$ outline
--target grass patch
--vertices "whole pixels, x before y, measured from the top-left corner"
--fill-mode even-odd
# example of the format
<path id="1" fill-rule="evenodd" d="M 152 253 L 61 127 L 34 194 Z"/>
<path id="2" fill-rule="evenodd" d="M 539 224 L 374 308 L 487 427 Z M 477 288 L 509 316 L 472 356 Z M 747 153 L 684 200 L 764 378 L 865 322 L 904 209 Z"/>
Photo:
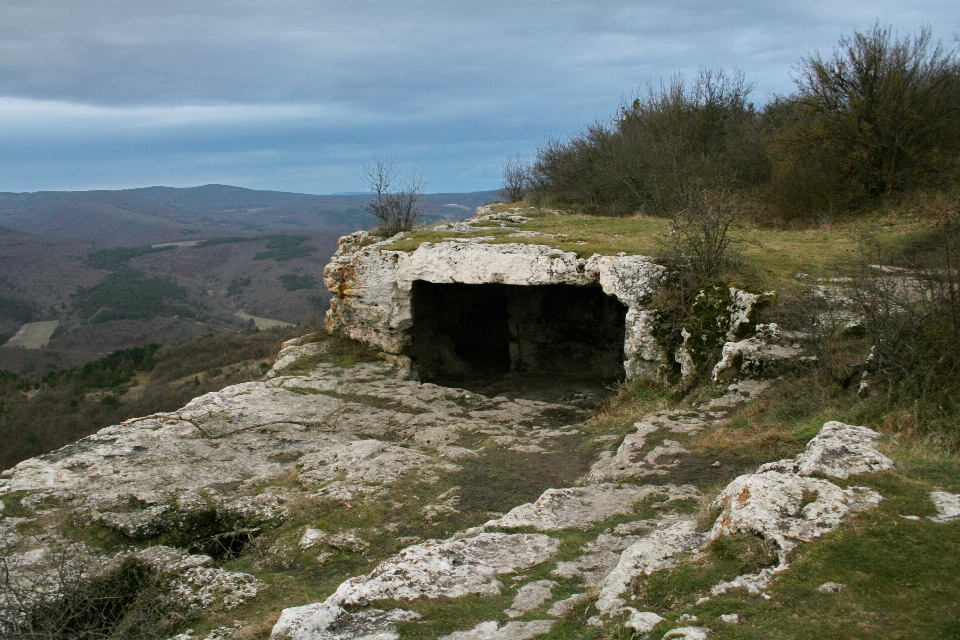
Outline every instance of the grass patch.
<path id="1" fill-rule="evenodd" d="M 776 552 L 771 543 L 753 535 L 739 534 L 718 538 L 701 552 L 683 559 L 676 568 L 659 571 L 634 582 L 631 604 L 642 611 L 655 611 L 665 616 L 678 611 L 685 606 L 695 602 L 701 597 L 708 595 L 712 586 L 746 573 L 756 573 L 762 569 L 777 564 Z"/>
<path id="2" fill-rule="evenodd" d="M 745 268 L 772 284 L 792 280 L 796 273 L 821 274 L 850 259 L 857 249 L 856 237 L 867 230 L 888 250 L 906 249 L 922 240 L 928 232 L 914 204 L 906 204 L 881 210 L 855 221 L 844 221 L 803 229 L 781 229 L 761 226 L 747 220 L 734 234 L 739 240 Z M 514 243 L 545 245 L 585 257 L 595 254 L 608 255 L 620 254 L 654 256 L 660 254 L 657 237 L 669 231 L 669 220 L 645 216 L 623 217 L 603 217 L 574 212 L 557 212 L 525 208 L 515 213 L 532 218 L 524 224 L 499 229 L 500 222 L 480 222 L 475 233 L 463 234 L 446 231 L 435 231 L 430 227 L 420 228 L 385 246 L 384 250 L 413 251 L 424 242 L 437 243 L 459 238 L 492 237 L 491 244 Z M 534 231 L 545 235 L 530 237 L 510 237 L 517 230 Z"/>
<path id="3" fill-rule="evenodd" d="M 818 434 L 824 422 L 831 420 L 847 420 L 857 422 L 866 406 L 852 391 L 846 391 L 835 385 L 821 384 L 815 372 L 808 375 L 780 381 L 759 398 L 720 425 L 705 430 L 691 440 L 688 446 L 694 454 L 707 458 L 735 460 L 746 465 L 756 465 L 794 456 L 805 448 L 807 442 Z"/>
<path id="4" fill-rule="evenodd" d="M 955 605 L 960 599 L 960 522 L 940 524 L 926 520 L 908 521 L 901 515 L 929 515 L 934 509 L 925 494 L 935 486 L 931 480 L 955 471 L 956 459 L 926 456 L 924 465 L 915 465 L 917 452 L 905 451 L 905 470 L 858 477 L 856 482 L 877 488 L 885 497 L 879 508 L 863 513 L 813 544 L 800 545 L 791 555 L 791 569 L 780 576 L 768 591 L 772 597 L 770 601 L 738 594 L 716 598 L 695 609 L 702 623 L 710 626 L 718 638 L 744 639 L 841 638 L 960 638 L 960 622 Z M 714 621 L 720 614 L 740 612 L 740 625 L 733 626 Z M 818 593 L 817 588 L 826 581 L 848 585 L 838 593 Z M 924 469 L 919 477 L 913 474 L 918 468 Z"/>
<path id="5" fill-rule="evenodd" d="M 512 451 L 505 447 L 487 447 L 475 458 L 470 458 L 460 461 L 461 471 L 452 476 L 452 482 L 462 487 L 460 495 L 462 508 L 472 511 L 485 512 L 504 512 L 520 504 L 534 501 L 547 488 L 570 486 L 588 471 L 595 454 L 574 448 L 569 449 L 558 442 L 559 451 L 546 453 L 533 453 Z"/>

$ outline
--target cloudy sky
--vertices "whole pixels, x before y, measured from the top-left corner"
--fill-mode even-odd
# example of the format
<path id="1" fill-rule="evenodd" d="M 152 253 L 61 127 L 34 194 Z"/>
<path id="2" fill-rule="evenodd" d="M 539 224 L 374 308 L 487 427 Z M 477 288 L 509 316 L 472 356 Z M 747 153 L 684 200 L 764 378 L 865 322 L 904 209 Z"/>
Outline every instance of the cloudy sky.
<path id="1" fill-rule="evenodd" d="M 908 35 L 925 24 L 950 47 L 960 29 L 960 4 L 954 0 L 809 0 L 681 1 L 316 0 L 0 0 L 0 191 L 118 188 L 156 185 L 191 186 L 209 183 L 312 193 L 359 191 L 362 165 L 376 156 L 393 159 L 402 170 L 422 172 L 431 192 L 497 189 L 505 156 L 531 156 L 544 140 L 570 135 L 596 119 L 606 117 L 648 81 L 656 83 L 677 71 L 692 75 L 700 65 L 741 69 L 757 86 L 752 98 L 759 103 L 791 89 L 790 71 L 805 54 L 829 51 L 841 36 L 881 21 Z"/>

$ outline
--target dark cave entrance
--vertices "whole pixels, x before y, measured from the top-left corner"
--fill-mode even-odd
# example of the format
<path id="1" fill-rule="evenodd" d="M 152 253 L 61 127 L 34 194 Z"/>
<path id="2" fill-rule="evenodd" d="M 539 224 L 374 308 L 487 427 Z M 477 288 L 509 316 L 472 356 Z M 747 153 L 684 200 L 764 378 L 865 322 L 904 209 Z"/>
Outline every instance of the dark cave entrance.
<path id="1" fill-rule="evenodd" d="M 580 379 L 608 383 L 622 380 L 626 307 L 614 297 L 606 295 L 599 286 L 546 285 L 526 286 L 495 284 L 443 284 L 415 281 L 412 288 L 412 316 L 411 343 L 407 350 L 423 381 L 468 388 L 502 379 L 551 381 Z"/>

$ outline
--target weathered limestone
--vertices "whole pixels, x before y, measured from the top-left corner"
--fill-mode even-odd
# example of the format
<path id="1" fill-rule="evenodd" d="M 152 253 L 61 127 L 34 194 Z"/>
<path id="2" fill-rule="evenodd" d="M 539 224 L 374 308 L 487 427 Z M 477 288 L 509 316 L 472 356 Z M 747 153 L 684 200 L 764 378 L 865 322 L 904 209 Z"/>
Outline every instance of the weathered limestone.
<path id="1" fill-rule="evenodd" d="M 648 633 L 654 629 L 664 618 L 653 612 L 640 612 L 630 607 L 623 608 L 630 612 L 630 617 L 624 625 L 626 627 L 632 629 L 636 632 L 642 634 Z"/>
<path id="2" fill-rule="evenodd" d="M 789 568 L 786 558 L 788 552 L 800 542 L 809 542 L 834 529 L 857 512 L 876 507 L 883 497 L 873 489 L 855 486 L 843 489 L 829 481 L 808 476 L 816 473 L 842 478 L 858 473 L 873 472 L 891 468 L 894 464 L 872 447 L 879 434 L 869 429 L 833 421 L 825 424 L 818 436 L 810 441 L 806 450 L 793 459 L 762 465 L 756 474 L 740 476 L 728 485 L 714 501 L 712 506 L 721 512 L 708 535 L 708 540 L 735 533 L 755 533 L 778 545 L 779 565 L 753 574 L 742 575 L 714 587 L 711 594 L 719 595 L 735 588 L 744 588 L 753 594 L 760 594 L 777 574 Z"/>
<path id="3" fill-rule="evenodd" d="M 880 438 L 880 434 L 868 428 L 848 425 L 834 420 L 824 424 L 819 434 L 808 443 L 805 451 L 791 460 L 784 460 L 763 465 L 757 472 L 777 470 L 807 476 L 817 473 L 842 479 L 864 473 L 873 473 L 893 468 L 893 462 L 875 449 L 874 444 Z"/>
<path id="4" fill-rule="evenodd" d="M 457 632 L 441 637 L 437 640 L 526 640 L 549 632 L 554 624 L 554 620 L 537 620 L 528 622 L 508 622 L 498 628 L 498 621 L 490 621 L 481 623 L 471 630 Z"/>
<path id="5" fill-rule="evenodd" d="M 554 617 L 563 617 L 570 614 L 577 605 L 587 600 L 588 596 L 586 593 L 578 593 L 567 598 L 556 602 L 547 610 L 547 614 Z"/>
<path id="6" fill-rule="evenodd" d="M 204 535 L 265 531 L 289 518 L 296 505 L 318 500 L 349 510 L 352 503 L 395 499 L 397 483 L 433 487 L 426 500 L 395 505 L 430 519 L 469 509 L 469 485 L 447 475 L 490 450 L 520 452 L 532 458 L 556 450 L 558 439 L 580 435 L 584 441 L 612 447 L 622 438 L 605 432 L 584 437 L 581 411 L 565 406 L 477 394 L 409 380 L 403 361 L 361 363 L 347 368 L 320 361 L 323 345 L 289 343 L 268 381 L 234 386 L 196 399 L 179 411 L 117 426 L 0 475 L 0 493 L 35 513 L 33 524 L 58 514 L 95 521 L 132 537 Z M 860 510 L 876 505 L 881 497 L 867 488 L 842 488 L 819 476 L 843 478 L 890 468 L 892 462 L 875 449 L 879 433 L 830 421 L 797 457 L 767 465 L 730 483 L 714 505 L 722 512 L 710 533 L 697 533 L 692 517 L 672 514 L 613 525 L 583 544 L 580 557 L 550 565 L 561 546 L 560 538 L 541 533 L 503 533 L 495 529 L 529 528 L 540 531 L 589 530 L 608 519 L 633 513 L 640 503 L 698 499 L 696 487 L 676 484 L 632 484 L 644 476 L 682 473 L 690 454 L 678 441 L 725 418 L 765 389 L 768 382 L 747 380 L 727 387 L 723 395 L 690 408 L 661 411 L 640 421 L 615 451 L 606 452 L 574 487 L 546 489 L 538 499 L 445 540 L 399 539 L 405 547 L 364 575 L 348 578 L 326 601 L 285 609 L 272 632 L 276 640 L 397 640 L 399 624 L 420 620 L 420 614 L 381 603 L 441 597 L 494 596 L 522 584 L 504 617 L 565 616 L 588 598 L 583 592 L 551 604 L 554 591 L 597 587 L 600 613 L 590 624 L 602 625 L 612 616 L 628 614 L 627 627 L 644 634 L 663 621 L 657 613 L 629 608 L 628 589 L 639 578 L 672 566 L 719 535 L 752 531 L 776 542 L 783 558 L 790 546 L 816 538 Z M 172 593 L 193 607 L 229 609 L 255 596 L 262 585 L 253 576 L 217 568 L 211 557 L 158 546 L 139 552 L 142 560 L 170 572 Z M 263 553 L 281 559 L 288 553 L 322 563 L 328 556 L 377 553 L 378 535 L 397 523 L 390 514 L 372 528 L 362 524 L 322 525 L 306 517 Z M 457 640 L 532 638 L 550 631 L 554 620 L 489 621 L 447 635 Z M 713 594 L 740 588 L 759 595 L 786 563 L 715 586 Z M 934 491 L 940 522 L 960 516 L 960 497 Z M 12 536 L 32 519 L 0 515 L 0 537 Z M 664 637 L 705 637 L 705 627 L 681 627 Z M 241 624 L 212 631 L 209 640 L 226 640 Z M 33 547 L 24 553 L 24 562 L 40 562 L 45 550 Z M 212 520 L 224 530 L 190 529 Z"/>
<path id="7" fill-rule="evenodd" d="M 775 323 L 756 325 L 756 335 L 739 341 L 728 341 L 723 345 L 721 360 L 716 363 L 711 374 L 713 381 L 717 381 L 725 371 L 738 367 L 740 374 L 749 377 L 756 377 L 764 375 L 777 363 L 800 356 L 803 352 L 798 342 L 787 340 Z"/>
<path id="8" fill-rule="evenodd" d="M 162 575 L 168 575 L 167 585 L 170 595 L 178 604 L 185 605 L 192 609 L 208 608 L 218 603 L 223 609 L 230 610 L 256 596 L 263 585 L 250 574 L 226 570 L 211 565 L 213 561 L 210 556 L 189 554 L 180 550 L 164 546 L 154 546 L 138 553 L 137 557 Z"/>
<path id="9" fill-rule="evenodd" d="M 512 618 L 521 616 L 528 612 L 538 608 L 551 597 L 552 591 L 557 584 L 554 580 L 538 580 L 524 585 L 519 589 L 515 598 L 509 609 L 505 610 L 506 615 Z"/>
<path id="10" fill-rule="evenodd" d="M 497 579 L 497 575 L 531 567 L 550 559 L 559 549 L 561 540 L 540 534 L 479 533 L 474 536 L 444 541 L 433 540 L 406 548 L 394 557 L 378 565 L 370 574 L 348 579 L 324 602 L 284 610 L 272 633 L 275 638 L 287 637 L 297 640 L 322 640 L 355 637 L 338 635 L 344 619 L 364 613 L 348 614 L 342 607 L 365 605 L 377 600 L 412 600 L 422 596 L 433 598 L 442 596 L 454 598 L 472 594 L 498 595 L 503 585 Z"/>
<path id="11" fill-rule="evenodd" d="M 938 516 L 930 516 L 931 521 L 942 523 L 960 519 L 960 494 L 953 494 L 941 491 L 935 491 L 928 494 L 938 510 Z"/>
<path id="12" fill-rule="evenodd" d="M 703 627 L 685 626 L 672 629 L 661 637 L 665 640 L 675 638 L 681 640 L 707 640 L 708 636 L 711 632 L 710 629 Z"/>
<path id="13" fill-rule="evenodd" d="M 697 548 L 702 544 L 704 536 L 696 531 L 696 523 L 692 520 L 679 520 L 663 528 L 659 528 L 624 550 L 617 565 L 605 579 L 596 603 L 597 609 L 603 614 L 612 614 L 618 612 L 625 603 L 621 596 L 633 580 L 640 576 L 649 575 L 653 572 L 673 566 L 675 556 Z"/>
<path id="14" fill-rule="evenodd" d="M 484 528 L 516 528 L 529 527 L 544 531 L 553 531 L 567 529 L 588 529 L 592 523 L 604 520 L 613 516 L 632 512 L 635 504 L 651 497 L 663 497 L 668 500 L 692 498 L 700 495 L 694 487 L 676 487 L 672 485 L 620 485 L 608 483 L 560 489 L 548 489 L 535 502 L 518 506 L 501 518 L 486 522 Z"/>
<path id="15" fill-rule="evenodd" d="M 659 431 L 666 430 L 672 433 L 690 434 L 723 420 L 735 409 L 754 398 L 770 385 L 764 381 L 746 380 L 728 386 L 722 396 L 708 401 L 690 409 L 671 410 L 658 412 L 634 424 L 636 431 L 625 436 L 616 452 L 603 451 L 587 476 L 587 482 L 594 483 L 617 481 L 632 478 L 666 474 L 673 465 L 671 460 L 685 453 L 685 449 L 674 441 L 664 439 L 662 445 L 644 453 L 648 438 Z M 666 456 L 667 462 L 659 459 Z"/>
<path id="16" fill-rule="evenodd" d="M 324 283 L 334 293 L 326 323 L 330 330 L 373 345 L 390 354 L 401 354 L 410 343 L 412 287 L 414 282 L 477 284 L 493 283 L 526 286 L 563 284 L 583 287 L 599 285 L 606 294 L 615 297 L 628 308 L 624 346 L 626 377 L 657 377 L 666 357 L 653 339 L 651 316 L 645 305 L 658 286 L 665 269 L 645 256 L 594 256 L 584 259 L 571 252 L 565 252 L 545 246 L 524 244 L 487 244 L 476 242 L 423 243 L 412 253 L 382 249 L 390 241 L 376 242 L 364 231 L 341 238 L 338 250 L 324 271 Z"/>
<path id="17" fill-rule="evenodd" d="M 877 492 L 861 486 L 843 489 L 826 480 L 773 471 L 767 471 L 756 474 L 741 476 L 729 484 L 713 504 L 722 511 L 710 533 L 711 539 L 740 532 L 756 533 L 774 542 L 783 550 L 793 549 L 797 541 L 812 540 L 835 528 L 852 514 L 878 505 L 881 498 Z"/>

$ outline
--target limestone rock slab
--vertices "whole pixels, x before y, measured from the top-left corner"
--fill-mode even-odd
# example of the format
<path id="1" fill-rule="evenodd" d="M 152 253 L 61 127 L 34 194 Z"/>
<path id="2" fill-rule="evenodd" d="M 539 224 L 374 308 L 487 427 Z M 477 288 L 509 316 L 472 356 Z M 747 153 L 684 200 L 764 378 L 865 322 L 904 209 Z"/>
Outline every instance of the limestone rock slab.
<path id="1" fill-rule="evenodd" d="M 538 580 L 524 585 L 519 589 L 515 598 L 509 609 L 504 611 L 510 617 L 519 617 L 530 611 L 535 610 L 550 598 L 553 590 L 557 583 L 551 580 Z"/>
<path id="2" fill-rule="evenodd" d="M 375 346 L 390 354 L 399 354 L 410 342 L 409 330 L 412 325 L 412 282 L 476 284 L 493 283 L 528 286 L 562 284 L 578 286 L 599 285 L 606 294 L 616 297 L 628 308 L 624 349 L 627 377 L 656 376 L 667 359 L 653 337 L 653 319 L 645 305 L 659 285 L 666 269 L 649 258 L 641 256 L 592 256 L 586 260 L 574 254 L 546 246 L 521 243 L 489 244 L 482 242 L 459 242 L 423 243 L 413 252 L 404 252 L 385 249 L 391 240 L 376 242 L 364 231 L 340 238 L 337 251 L 324 271 L 324 283 L 333 294 L 326 320 L 329 330 Z"/>
<path id="3" fill-rule="evenodd" d="M 440 637 L 438 640 L 526 640 L 549 632 L 556 622 L 552 620 L 534 620 L 536 621 L 523 622 L 515 621 L 505 623 L 501 628 L 496 621 L 489 621 L 478 624 L 475 628 L 468 631 L 461 631 Z"/>
<path id="4" fill-rule="evenodd" d="M 697 548 L 703 543 L 704 536 L 696 531 L 696 523 L 692 520 L 679 520 L 663 528 L 659 528 L 639 540 L 623 551 L 617 565 L 604 580 L 596 605 L 601 614 L 612 615 L 619 611 L 625 603 L 621 596 L 635 578 L 673 566 L 675 556 Z"/>
<path id="5" fill-rule="evenodd" d="M 534 502 L 518 506 L 502 517 L 485 523 L 484 528 L 513 528 L 530 527 L 543 531 L 556 531 L 566 529 L 588 529 L 592 523 L 604 520 L 615 515 L 630 513 L 638 502 L 656 496 L 662 496 L 668 499 L 680 499 L 699 495 L 694 487 L 677 487 L 673 485 L 624 485 L 605 483 L 580 487 L 547 490 Z"/>
<path id="6" fill-rule="evenodd" d="M 821 474 L 842 479 L 846 479 L 853 475 L 883 471 L 894 467 L 894 462 L 876 450 L 875 443 L 881 438 L 881 434 L 865 427 L 848 425 L 837 421 L 831 421 L 824 424 L 820 432 L 808 443 L 806 450 L 793 459 L 763 465 L 758 471 L 778 470 L 806 476 L 814 474 Z"/>
<path id="7" fill-rule="evenodd" d="M 929 517 L 935 522 L 947 522 L 960 519 L 960 494 L 953 494 L 941 491 L 935 491 L 928 494 L 938 510 L 938 515 Z"/>

